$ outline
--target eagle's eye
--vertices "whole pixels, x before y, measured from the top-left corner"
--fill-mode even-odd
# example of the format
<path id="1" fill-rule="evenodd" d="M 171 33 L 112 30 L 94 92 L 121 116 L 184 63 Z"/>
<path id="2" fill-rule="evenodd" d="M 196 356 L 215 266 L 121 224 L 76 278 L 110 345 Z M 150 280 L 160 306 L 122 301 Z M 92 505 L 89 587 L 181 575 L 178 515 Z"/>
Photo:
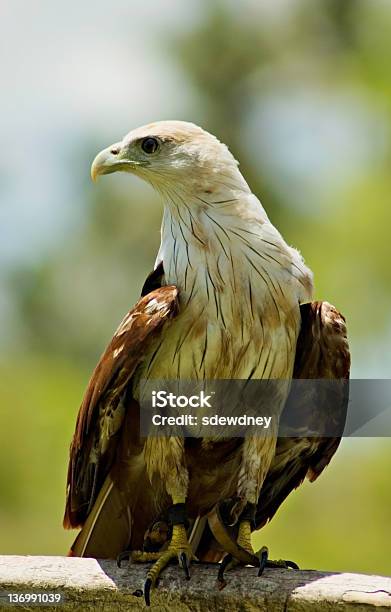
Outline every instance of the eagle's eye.
<path id="1" fill-rule="evenodd" d="M 157 139 L 152 137 L 147 137 L 143 139 L 141 143 L 141 147 L 144 152 L 148 154 L 153 154 L 158 149 L 159 143 Z"/>

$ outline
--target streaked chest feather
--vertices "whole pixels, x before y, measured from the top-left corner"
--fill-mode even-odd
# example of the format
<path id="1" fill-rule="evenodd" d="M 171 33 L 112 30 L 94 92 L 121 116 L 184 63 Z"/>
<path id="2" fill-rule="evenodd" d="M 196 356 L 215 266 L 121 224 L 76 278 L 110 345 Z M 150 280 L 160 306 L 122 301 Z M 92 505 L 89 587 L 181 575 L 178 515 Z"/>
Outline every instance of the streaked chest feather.
<path id="1" fill-rule="evenodd" d="M 299 328 L 299 301 L 305 278 L 301 276 L 299 255 L 285 245 L 278 233 L 269 235 L 269 228 L 255 226 L 254 234 L 244 222 L 233 228 L 218 226 L 212 220 L 208 226 L 200 223 L 192 227 L 196 237 L 170 218 L 168 231 L 164 234 L 159 255 L 163 262 L 167 284 L 176 284 L 180 290 L 180 313 L 166 329 L 144 364 L 142 376 L 150 378 L 290 378 L 293 366 L 295 346 Z"/>

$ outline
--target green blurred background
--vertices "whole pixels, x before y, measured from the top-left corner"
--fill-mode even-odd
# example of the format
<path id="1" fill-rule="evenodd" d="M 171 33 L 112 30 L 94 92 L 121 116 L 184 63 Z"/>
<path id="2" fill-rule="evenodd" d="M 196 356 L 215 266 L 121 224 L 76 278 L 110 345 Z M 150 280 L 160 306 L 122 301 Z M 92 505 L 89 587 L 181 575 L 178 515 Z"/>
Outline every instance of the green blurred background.
<path id="1" fill-rule="evenodd" d="M 134 178 L 114 175 L 93 186 L 89 178 L 90 163 L 97 151 L 121 138 L 130 129 L 153 120 L 177 118 L 197 122 L 229 144 L 252 188 L 288 242 L 299 248 L 315 274 L 317 298 L 331 301 L 347 316 L 356 378 L 388 378 L 391 365 L 390 165 L 391 97 L 391 3 L 379 0 L 246 0 L 236 1 L 150 0 L 140 3 L 119 0 L 111 4 L 98 0 L 60 4 L 45 0 L 3 0 L 0 5 L 1 54 L 0 247 L 0 554 L 64 554 L 74 535 L 61 530 L 67 458 L 77 410 L 91 370 L 122 316 L 135 301 L 158 250 L 161 205 L 152 190 Z M 292 558 L 305 568 L 390 573 L 391 458 L 389 438 L 344 440 L 334 460 L 316 484 L 307 483 L 290 497 L 270 524 L 257 537 L 257 543 L 267 543 L 273 558 Z"/>

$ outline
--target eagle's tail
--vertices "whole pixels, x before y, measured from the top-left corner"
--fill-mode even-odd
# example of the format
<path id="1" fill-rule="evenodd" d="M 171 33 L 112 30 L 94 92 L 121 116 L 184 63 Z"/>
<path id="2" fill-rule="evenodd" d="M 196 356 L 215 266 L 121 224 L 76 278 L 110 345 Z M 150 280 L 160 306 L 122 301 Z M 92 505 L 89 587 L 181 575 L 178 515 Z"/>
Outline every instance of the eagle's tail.
<path id="1" fill-rule="evenodd" d="M 124 503 L 119 491 L 109 476 L 107 476 L 91 511 L 70 550 L 67 556 L 102 558 L 116 558 L 119 553 L 127 548 L 131 538 L 131 515 L 129 507 L 124 507 Z"/>

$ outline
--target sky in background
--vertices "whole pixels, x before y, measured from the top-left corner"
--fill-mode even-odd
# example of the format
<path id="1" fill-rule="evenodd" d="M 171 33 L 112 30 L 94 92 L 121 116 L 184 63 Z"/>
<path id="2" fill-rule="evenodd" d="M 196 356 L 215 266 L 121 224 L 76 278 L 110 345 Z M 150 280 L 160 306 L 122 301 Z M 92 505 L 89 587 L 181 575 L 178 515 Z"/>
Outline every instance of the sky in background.
<path id="1" fill-rule="evenodd" d="M 77 212 L 77 192 L 64 159 L 72 157 L 72 144 L 91 132 L 96 134 L 97 143 L 116 140 L 128 129 L 154 118 L 176 116 L 184 108 L 184 99 L 189 92 L 180 86 L 180 79 L 174 68 L 156 49 L 160 33 L 180 23 L 183 28 L 191 21 L 195 3 L 175 1 L 139 3 L 134 11 L 132 3 L 122 0 L 115 3 L 115 10 L 111 10 L 107 2 L 100 1 L 62 4 L 41 0 L 35 2 L 17 1 L 0 3 L 0 53 L 1 99 L 0 129 L 3 143 L 0 161 L 1 227 L 0 250 L 1 261 L 7 263 L 20 258 L 41 256 L 47 246 L 68 228 Z M 84 172 L 89 173 L 89 159 Z"/>
<path id="2" fill-rule="evenodd" d="M 123 136 L 123 131 L 153 120 L 168 118 L 191 119 L 190 110 L 196 97 L 171 58 L 161 52 L 161 41 L 180 29 L 182 34 L 198 20 L 200 3 L 195 0 L 156 0 L 137 4 L 137 8 L 128 0 L 116 0 L 115 8 L 100 0 L 85 0 L 81 3 L 60 4 L 45 0 L 13 0 L 0 3 L 0 53 L 1 101 L 0 128 L 3 146 L 0 155 L 0 259 L 5 265 L 21 258 L 40 257 L 50 243 L 67 230 L 77 212 L 77 194 L 64 159 L 72 157 L 72 144 L 93 132 L 98 143 L 117 140 Z M 268 2 L 245 1 L 249 11 L 258 12 L 260 5 L 266 18 L 277 19 L 291 2 L 279 0 L 271 7 Z"/>
<path id="3" fill-rule="evenodd" d="M 40 257 L 47 246 L 70 228 L 77 215 L 77 191 L 64 161 L 72 158 L 72 145 L 86 135 L 95 134 L 97 145 L 118 140 L 126 130 L 153 120 L 167 118 L 192 119 L 192 109 L 196 115 L 197 96 L 169 54 L 161 53 L 161 43 L 180 28 L 182 35 L 199 19 L 201 2 L 173 0 L 138 3 L 136 10 L 130 1 L 117 0 L 114 11 L 102 0 L 62 4 L 45 1 L 13 0 L 0 3 L 0 52 L 1 102 L 0 127 L 3 145 L 0 154 L 0 259 L 6 265 L 20 258 Z M 375 110 L 366 105 L 359 92 L 348 86 L 329 97 L 323 92 L 293 81 L 281 68 L 280 83 L 262 103 L 249 110 L 243 135 L 252 151 L 268 164 L 268 170 L 279 178 L 277 183 L 284 195 L 288 189 L 294 206 L 302 207 L 310 214 L 320 214 L 312 205 L 313 191 L 319 189 L 319 184 L 339 184 L 382 155 L 389 142 L 389 135 L 381 106 Z M 272 3 L 248 0 L 241 3 L 251 13 L 281 27 L 296 4 L 295 0 L 281 0 Z M 324 204 L 331 209 L 339 205 L 327 197 Z M 294 155 L 288 145 L 293 139 L 295 143 Z M 238 3 L 228 2 L 234 11 Z M 260 77 L 267 82 L 267 71 Z M 86 159 L 85 174 L 90 170 Z"/>

